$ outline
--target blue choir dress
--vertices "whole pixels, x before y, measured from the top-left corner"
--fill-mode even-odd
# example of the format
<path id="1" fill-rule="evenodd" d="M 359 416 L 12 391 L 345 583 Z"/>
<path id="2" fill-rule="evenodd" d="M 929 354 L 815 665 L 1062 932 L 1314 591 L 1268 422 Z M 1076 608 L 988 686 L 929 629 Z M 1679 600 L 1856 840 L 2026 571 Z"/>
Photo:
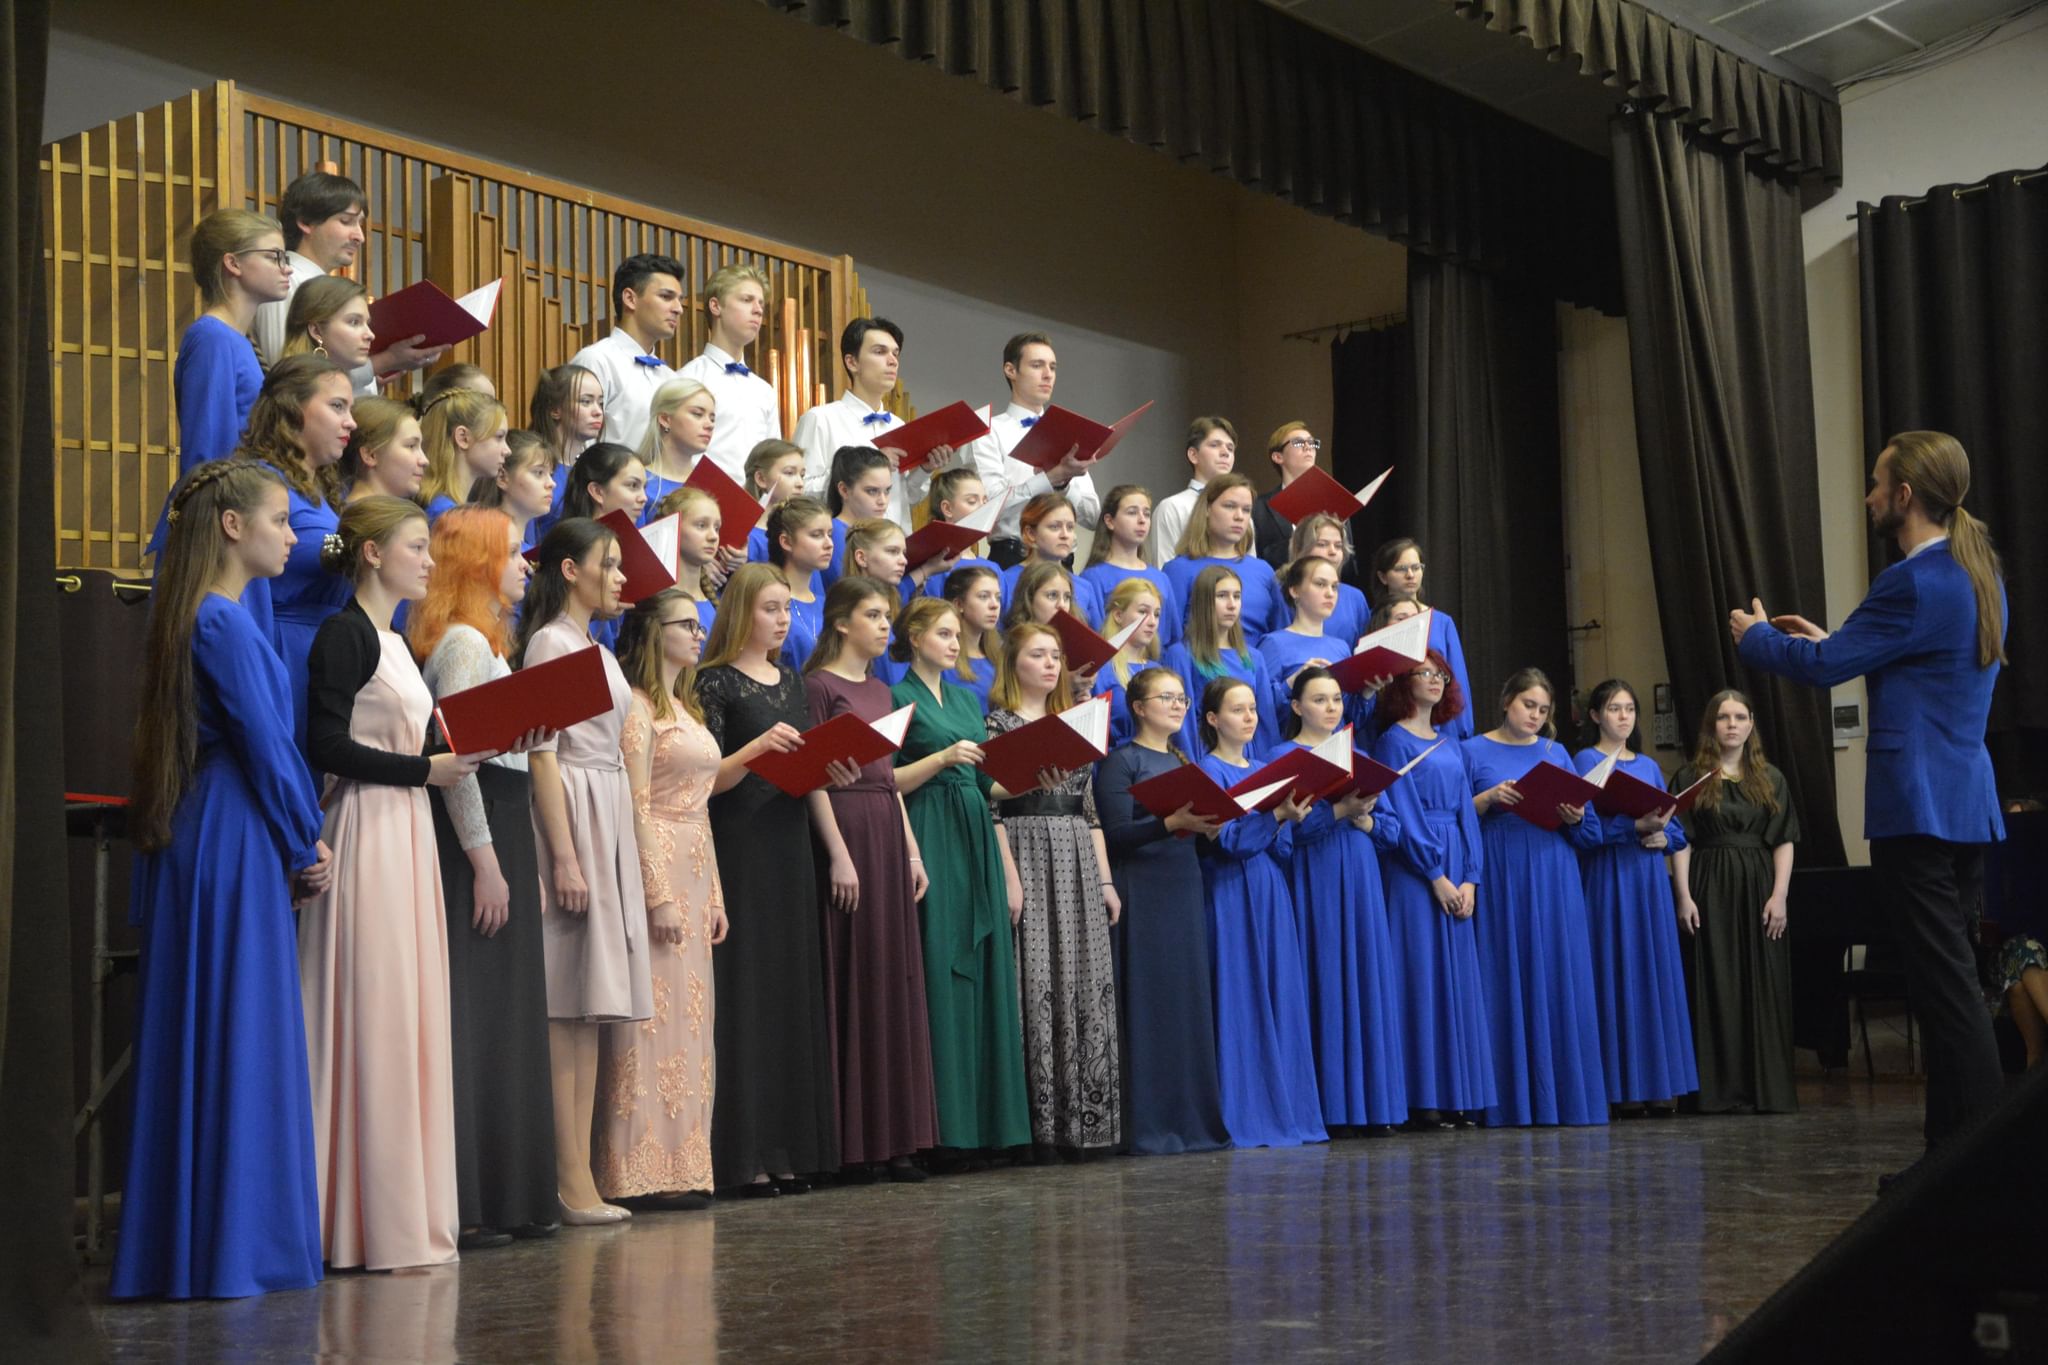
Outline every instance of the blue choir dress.
<path id="1" fill-rule="evenodd" d="M 346 575 L 327 571 L 320 562 L 326 535 L 338 532 L 339 513 L 323 499 L 315 502 L 293 489 L 289 496 L 291 526 L 299 539 L 290 552 L 284 570 L 271 584 L 272 617 L 271 640 L 284 663 L 292 696 L 293 737 L 302 754 L 306 752 L 308 660 L 314 638 L 321 624 L 336 613 L 353 596 L 353 583 Z M 403 632 L 404 617 L 394 617 L 393 630 Z"/>
<path id="2" fill-rule="evenodd" d="M 1372 609 L 1364 595 L 1355 585 L 1341 581 L 1337 588 L 1338 595 L 1336 608 L 1325 624 L 1325 633 L 1346 642 L 1346 654 L 1354 648 L 1359 638 L 1369 631 Z"/>
<path id="3" fill-rule="evenodd" d="M 1487 1109 L 1486 1122 L 1494 1126 L 1605 1124 L 1608 1112 L 1587 915 L 1576 850 L 1593 847 L 1599 831 L 1593 819 L 1552 831 L 1538 827 L 1501 805 L 1480 817 L 1486 880 L 1475 917 L 1491 1031 L 1498 1101 Z M 1512 746 L 1481 735 L 1463 742 L 1472 795 L 1526 774 L 1540 761 L 1571 769 L 1569 753 L 1552 739 Z"/>
<path id="4" fill-rule="evenodd" d="M 995 573 L 1000 578 L 1002 566 L 989 559 L 974 557 L 963 557 L 955 563 L 952 570 L 934 574 L 927 579 L 923 587 L 923 595 L 938 598 L 943 597 L 945 585 L 949 574 L 954 570 L 976 567 L 986 568 Z M 910 564 L 909 568 L 915 568 L 920 566 Z"/>
<path id="5" fill-rule="evenodd" d="M 792 598 L 790 602 L 790 622 L 780 655 L 782 665 L 801 675 L 822 630 L 822 617 L 825 593 L 814 578 L 813 585 L 814 597 L 809 603 Z"/>
<path id="6" fill-rule="evenodd" d="M 1208 920 L 1200 858 L 1193 838 L 1179 838 L 1130 794 L 1131 786 L 1180 766 L 1178 757 L 1132 744 L 1114 749 L 1096 768 L 1096 806 L 1123 912 L 1111 931 L 1121 1043 L 1125 1140 L 1135 1155 L 1215 1150 L 1231 1143 L 1222 1115 Z"/>
<path id="7" fill-rule="evenodd" d="M 1455 742 L 1468 738 L 1474 733 L 1473 717 L 1480 700 L 1473 692 L 1460 637 L 1455 621 L 1447 612 L 1433 609 L 1429 635 L 1429 646 L 1445 658 L 1465 699 L 1465 707 L 1445 724 L 1445 730 Z"/>
<path id="8" fill-rule="evenodd" d="M 1587 906 L 1607 1092 L 1612 1103 L 1662 1102 L 1697 1090 L 1699 1083 L 1667 855 L 1687 847 L 1683 827 L 1675 818 L 1663 827 L 1668 844 L 1664 852 L 1643 848 L 1632 817 L 1588 811 L 1588 824 L 1597 822 L 1599 843 L 1579 856 Z M 1660 765 L 1645 755 L 1627 751 L 1615 769 L 1654 787 L 1667 789 Z M 1582 775 L 1604 760 L 1597 748 L 1587 748 L 1573 758 Z"/>
<path id="9" fill-rule="evenodd" d="M 181 336 L 173 373 L 173 395 L 179 430 L 178 474 L 173 486 L 199 464 L 229 456 L 238 445 L 265 377 L 251 340 L 220 319 L 202 314 Z M 163 548 L 168 528 L 169 495 L 168 491 L 145 553 L 154 556 Z"/>
<path id="10" fill-rule="evenodd" d="M 192 642 L 199 746 L 192 778 L 173 815 L 171 844 L 136 858 L 130 905 L 140 944 L 133 1127 L 111 1291 L 114 1296 L 236 1297 L 314 1284 L 321 1279 L 322 1254 L 310 1085 L 289 871 L 313 865 L 323 822 L 312 778 L 290 734 L 291 706 L 284 667 L 240 605 L 209 593 L 199 604 Z"/>
<path id="11" fill-rule="evenodd" d="M 1353 1126 L 1397 1125 L 1409 1118 L 1401 1026 L 1401 980 L 1389 927 L 1379 855 L 1399 846 L 1400 822 L 1384 801 L 1376 806 L 1370 833 L 1335 818 L 1331 803 L 1319 800 L 1292 833 L 1292 854 L 1288 871 L 1303 961 L 1314 1054 L 1325 1124 Z"/>
<path id="12" fill-rule="evenodd" d="M 1291 619 L 1291 612 L 1272 567 L 1254 555 L 1231 558 L 1208 556 L 1179 556 L 1168 560 L 1161 568 L 1173 586 L 1180 606 L 1183 624 L 1192 605 L 1192 588 L 1200 572 L 1209 566 L 1218 565 L 1231 569 L 1240 580 L 1243 592 L 1241 624 L 1248 643 L 1255 646 L 1265 634 L 1285 627 Z"/>
<path id="13" fill-rule="evenodd" d="M 1084 620 L 1093 628 L 1100 631 L 1103 623 L 1103 596 L 1095 585 L 1076 575 L 1070 574 L 1074 596 L 1073 614 Z M 1013 601 L 1014 588 L 1027 564 L 1020 563 L 1000 570 L 1003 620 L 1009 622 Z"/>
<path id="14" fill-rule="evenodd" d="M 1199 733 L 1202 698 L 1208 683 L 1218 676 L 1230 676 L 1247 682 L 1255 692 L 1259 716 L 1258 731 L 1248 750 L 1262 754 L 1285 743 L 1279 718 L 1286 713 L 1282 690 L 1275 684 L 1264 656 L 1254 647 L 1242 654 L 1226 651 L 1219 658 L 1219 667 L 1205 670 L 1193 657 L 1185 640 L 1167 649 L 1160 662 L 1180 675 L 1190 701 L 1180 738 L 1181 751 L 1191 756 L 1206 752 Z"/>
<path id="15" fill-rule="evenodd" d="M 1391 938 L 1401 985 L 1401 1020 L 1409 1105 L 1415 1110 L 1474 1113 L 1493 1104 L 1496 1095 L 1487 1011 L 1473 918 L 1455 918 L 1442 910 L 1431 891 L 1434 877 L 1483 886 L 1481 838 L 1462 751 L 1456 741 L 1438 732 L 1444 742 L 1383 794 L 1379 808 L 1394 814 L 1399 826 L 1397 856 L 1381 859 Z M 1435 745 L 1394 724 L 1375 740 L 1370 756 L 1398 770 Z"/>
<path id="16" fill-rule="evenodd" d="M 1084 583 L 1091 587 L 1106 613 L 1108 600 L 1123 582 L 1131 578 L 1142 578 L 1151 583 L 1159 595 L 1158 643 L 1162 650 L 1181 639 L 1184 616 L 1178 592 L 1164 571 L 1148 566 L 1136 569 L 1117 567 L 1105 561 L 1088 566 L 1079 573 L 1077 585 Z"/>
<path id="17" fill-rule="evenodd" d="M 1284 866 L 1291 862 L 1294 830 L 1270 814 L 1252 812 L 1229 822 L 1200 849 L 1209 914 L 1218 1062 L 1224 1124 L 1235 1145 L 1281 1147 L 1327 1140 L 1318 1088 L 1300 941 Z M 1226 789 L 1251 774 L 1256 764 L 1235 766 L 1212 754 L 1200 763 L 1204 771 Z"/>

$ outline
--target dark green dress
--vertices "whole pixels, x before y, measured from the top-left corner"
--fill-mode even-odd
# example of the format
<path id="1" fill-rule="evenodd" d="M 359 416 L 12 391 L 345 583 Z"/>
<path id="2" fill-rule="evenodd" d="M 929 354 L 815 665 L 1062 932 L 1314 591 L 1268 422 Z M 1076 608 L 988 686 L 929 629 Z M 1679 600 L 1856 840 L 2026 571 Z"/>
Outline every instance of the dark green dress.
<path id="1" fill-rule="evenodd" d="M 1023 1146 L 1032 1140 L 1025 1085 L 1020 1009 L 1002 860 L 988 803 L 989 779 L 977 769 L 962 765 L 947 768 L 903 798 L 930 884 L 920 910 L 940 1146 L 965 1150 Z M 896 763 L 901 768 L 964 739 L 983 744 L 988 738 L 980 702 L 968 688 L 945 683 L 938 699 L 913 672 L 891 688 L 895 705 L 917 705 Z"/>
<path id="2" fill-rule="evenodd" d="M 1760 1112 L 1794 1112 L 1798 1107 L 1794 1082 L 1789 935 L 1774 941 L 1765 936 L 1762 913 L 1774 885 L 1773 849 L 1799 840 L 1798 823 L 1785 778 L 1777 768 L 1766 765 L 1778 807 L 1773 813 L 1724 783 L 1721 798 L 1710 810 L 1697 805 L 1683 819 L 1690 846 L 1689 891 L 1701 917 L 1694 954 L 1691 993 L 1702 1113 L 1723 1112 L 1745 1104 Z M 1681 792 L 1699 776 L 1689 766 L 1674 778 L 1672 790 Z"/>

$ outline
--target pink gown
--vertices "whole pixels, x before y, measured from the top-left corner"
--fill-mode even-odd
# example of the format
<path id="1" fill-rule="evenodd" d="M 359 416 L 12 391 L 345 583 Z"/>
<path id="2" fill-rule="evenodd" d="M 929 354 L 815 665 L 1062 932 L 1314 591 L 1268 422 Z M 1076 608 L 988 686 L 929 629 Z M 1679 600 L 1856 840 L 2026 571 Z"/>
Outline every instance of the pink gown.
<path id="1" fill-rule="evenodd" d="M 329 778 L 323 802 L 325 840 L 336 852 L 332 885 L 299 913 L 299 961 L 311 1078 L 318 1187 L 325 1258 L 331 1266 L 385 1269 L 457 1260 L 459 1214 L 455 1162 L 447 947 L 435 837 L 425 789 Z M 348 732 L 361 745 L 404 755 L 420 754 L 434 702 L 399 634 L 381 630 L 377 670 L 356 696 Z"/>

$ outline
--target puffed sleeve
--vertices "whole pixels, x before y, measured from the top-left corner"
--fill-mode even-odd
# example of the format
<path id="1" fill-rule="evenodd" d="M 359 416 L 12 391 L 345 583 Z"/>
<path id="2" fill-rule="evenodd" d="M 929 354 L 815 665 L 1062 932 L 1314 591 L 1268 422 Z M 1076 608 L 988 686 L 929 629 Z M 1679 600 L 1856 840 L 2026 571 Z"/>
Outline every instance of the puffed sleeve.
<path id="1" fill-rule="evenodd" d="M 308 655 L 308 751 L 314 769 L 350 780 L 389 786 L 424 787 L 432 766 L 426 757 L 416 754 L 400 754 L 359 743 L 351 736 L 349 728 L 357 695 L 375 673 L 381 653 L 376 631 L 353 601 L 320 625 Z"/>
<path id="2" fill-rule="evenodd" d="M 323 823 L 315 782 L 293 740 L 291 711 L 279 707 L 278 663 L 274 653 L 239 606 L 210 611 L 203 605 L 193 635 L 194 667 L 201 680 L 220 700 L 221 716 L 232 725 L 227 733 L 262 817 L 268 825 L 280 856 L 293 871 L 314 865 Z"/>

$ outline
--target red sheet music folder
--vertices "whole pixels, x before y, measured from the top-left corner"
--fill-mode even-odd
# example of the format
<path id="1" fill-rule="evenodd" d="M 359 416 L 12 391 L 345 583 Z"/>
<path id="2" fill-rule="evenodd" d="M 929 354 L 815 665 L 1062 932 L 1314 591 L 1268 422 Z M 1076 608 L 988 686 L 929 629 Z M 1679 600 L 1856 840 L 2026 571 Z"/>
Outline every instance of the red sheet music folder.
<path id="1" fill-rule="evenodd" d="M 1228 789 L 1230 794 L 1244 801 L 1250 793 L 1262 793 L 1252 809 L 1271 810 L 1294 793 L 1312 797 L 1351 776 L 1353 761 L 1351 727 L 1347 726 L 1313 749 L 1294 746 Z"/>
<path id="2" fill-rule="evenodd" d="M 1318 513 L 1328 514 L 1346 522 L 1362 511 L 1392 472 L 1391 466 L 1355 494 L 1319 467 L 1312 466 L 1291 484 L 1274 494 L 1269 504 L 1272 511 L 1295 525 Z"/>
<path id="3" fill-rule="evenodd" d="M 1398 769 L 1390 768 L 1362 752 L 1354 752 L 1352 773 L 1318 795 L 1320 799 L 1335 801 L 1349 795 L 1375 796 L 1385 791 L 1446 741 L 1440 739 Z"/>
<path id="4" fill-rule="evenodd" d="M 1692 808 L 1705 777 L 1699 779 L 1682 792 L 1674 794 L 1633 777 L 1616 766 L 1617 755 L 1608 758 L 1584 775 L 1587 781 L 1599 789 L 1593 803 L 1599 811 L 1608 815 L 1626 815 L 1633 820 L 1671 809 L 1676 816 Z"/>
<path id="5" fill-rule="evenodd" d="M 435 720 L 449 749 L 458 754 L 503 751 L 536 727 L 559 731 L 612 709 L 613 701 L 599 649 L 593 645 L 442 698 L 435 707 Z"/>
<path id="6" fill-rule="evenodd" d="M 423 334 L 422 348 L 458 344 L 486 331 L 492 322 L 503 280 L 498 278 L 458 298 L 452 298 L 432 282 L 423 280 L 374 300 L 369 309 L 370 324 L 380 343 L 389 344 Z"/>
<path id="7" fill-rule="evenodd" d="M 676 584 L 677 580 L 671 564 L 666 564 L 625 511 L 621 509 L 603 515 L 598 521 L 614 532 L 619 542 L 622 569 L 627 577 L 620 597 L 625 606 L 632 606 L 645 598 Z"/>
<path id="8" fill-rule="evenodd" d="M 910 470 L 923 463 L 933 450 L 942 445 L 960 448 L 989 433 L 990 428 L 982 416 L 963 400 L 941 408 L 885 433 L 879 438 L 878 448 L 903 452 L 897 462 L 898 471 Z"/>
<path id="9" fill-rule="evenodd" d="M 871 723 L 847 711 L 803 733 L 803 745 L 791 752 L 764 752 L 745 766 L 791 796 L 800 798 L 825 786 L 829 779 L 826 770 L 828 763 L 845 760 L 860 767 L 899 750 L 915 707 L 912 703 Z"/>
<path id="10" fill-rule="evenodd" d="M 956 523 L 933 520 L 909 534 L 906 540 L 906 566 L 915 568 L 931 561 L 965 554 L 990 533 L 1006 499 L 986 502 Z"/>
<path id="11" fill-rule="evenodd" d="M 1112 660 L 1121 647 L 1136 630 L 1135 622 L 1118 633 L 1115 637 L 1106 639 L 1091 628 L 1080 618 L 1064 610 L 1057 610 L 1050 622 L 1060 638 L 1068 670 L 1079 673 L 1092 668 L 1098 669 Z"/>
<path id="12" fill-rule="evenodd" d="M 744 550 L 750 534 L 763 515 L 764 508 L 708 456 L 699 458 L 684 482 L 684 486 L 702 489 L 718 503 L 721 518 L 719 540 L 722 547 Z"/>
<path id="13" fill-rule="evenodd" d="M 1556 830 L 1563 824 L 1556 809 L 1560 804 L 1578 806 L 1587 804 L 1597 796 L 1599 789 L 1576 774 L 1548 761 L 1538 763 L 1513 784 L 1522 797 L 1520 802 L 1505 808 L 1529 822 L 1547 830 Z"/>
<path id="14" fill-rule="evenodd" d="M 1057 714 L 1048 715 L 1004 734 L 996 735 L 983 744 L 984 758 L 982 770 L 1014 796 L 1036 789 L 1040 768 L 1076 769 L 1093 763 L 1107 754 L 1110 710 L 1108 697 L 1098 697 Z"/>
<path id="15" fill-rule="evenodd" d="M 1285 778 L 1268 789 L 1258 789 L 1237 797 L 1227 792 L 1196 764 L 1188 763 L 1135 784 L 1130 789 L 1130 794 L 1149 811 L 1163 820 L 1190 804 L 1196 814 L 1220 825 L 1245 814 L 1268 796 L 1286 786 Z M 1180 831 L 1176 837 L 1189 837 L 1188 831 Z"/>
<path id="16" fill-rule="evenodd" d="M 1361 692 L 1368 681 L 1381 677 L 1397 677 L 1414 669 L 1427 657 L 1431 610 L 1426 608 L 1419 613 L 1360 638 L 1353 654 L 1332 664 L 1331 672 L 1345 692 Z"/>
<path id="17" fill-rule="evenodd" d="M 1098 460 L 1106 456 L 1153 404 L 1149 401 L 1109 427 L 1052 404 L 1010 453 L 1010 457 L 1042 470 L 1054 468 L 1071 448 L 1078 446 L 1078 458 L 1084 461 Z"/>

